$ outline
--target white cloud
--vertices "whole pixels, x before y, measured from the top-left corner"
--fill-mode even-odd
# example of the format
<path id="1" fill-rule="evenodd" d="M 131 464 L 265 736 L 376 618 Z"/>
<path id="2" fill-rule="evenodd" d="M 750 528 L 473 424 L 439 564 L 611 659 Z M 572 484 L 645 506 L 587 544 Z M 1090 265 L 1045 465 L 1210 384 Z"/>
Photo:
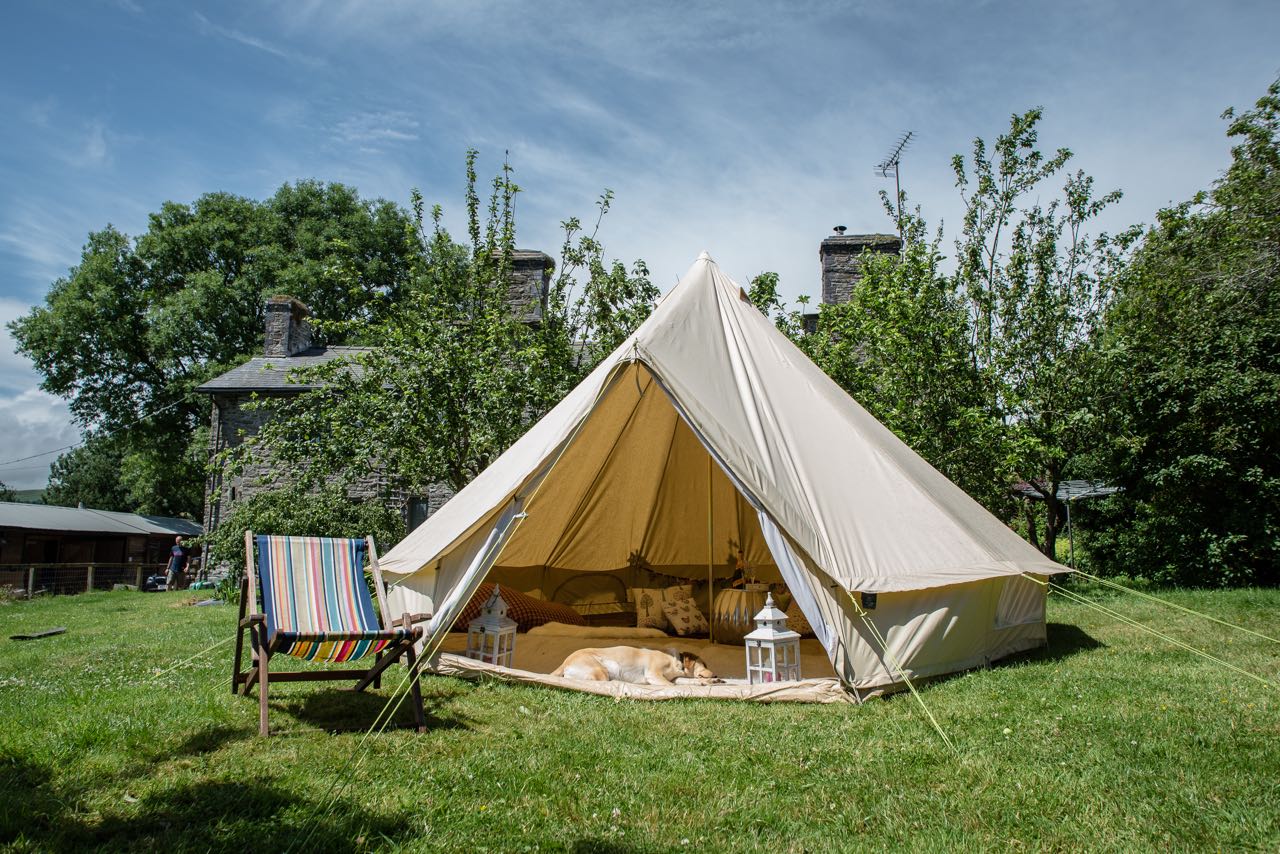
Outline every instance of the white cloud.
<path id="1" fill-rule="evenodd" d="M 39 488 L 47 484 L 49 468 L 59 453 L 44 453 L 79 442 L 79 432 L 71 421 L 65 402 L 34 387 L 15 395 L 0 394 L 0 424 L 7 425 L 0 437 L 0 481 L 13 488 Z M 34 459 L 22 459 L 37 454 L 42 455 Z"/>
<path id="2" fill-rule="evenodd" d="M 385 111 L 363 111 L 347 117 L 338 122 L 333 129 L 333 138 L 340 143 L 366 147 L 375 146 L 379 143 L 396 143 L 419 141 L 419 122 L 409 113 L 396 110 Z"/>
<path id="3" fill-rule="evenodd" d="M 6 462 L 62 447 L 78 441 L 79 435 L 64 401 L 38 389 L 39 378 L 28 360 L 14 351 L 15 343 L 7 327 L 8 323 L 29 311 L 31 307 L 16 300 L 0 297 L 0 426 L 0 464 L 0 480 L 11 487 L 32 488 L 43 486 L 47 481 L 49 467 L 58 454 L 53 454 L 15 463 Z"/>
<path id="4" fill-rule="evenodd" d="M 323 61 L 318 57 L 283 47 L 255 35 L 215 23 L 199 12 L 192 12 L 200 26 L 201 32 L 223 38 L 288 61 L 314 67 L 324 65 Z"/>
<path id="5" fill-rule="evenodd" d="M 97 166 L 104 165 L 109 162 L 110 154 L 107 141 L 107 132 L 104 123 L 95 121 L 89 124 L 84 142 L 78 154 L 71 159 L 77 166 Z"/>
<path id="6" fill-rule="evenodd" d="M 18 204 L 0 215 L 0 255 L 7 253 L 20 259 L 19 264 L 25 277 L 36 282 L 50 283 L 67 272 L 68 268 L 78 260 L 84 233 L 69 221 L 66 211 L 58 210 L 38 200 L 30 200 Z"/>

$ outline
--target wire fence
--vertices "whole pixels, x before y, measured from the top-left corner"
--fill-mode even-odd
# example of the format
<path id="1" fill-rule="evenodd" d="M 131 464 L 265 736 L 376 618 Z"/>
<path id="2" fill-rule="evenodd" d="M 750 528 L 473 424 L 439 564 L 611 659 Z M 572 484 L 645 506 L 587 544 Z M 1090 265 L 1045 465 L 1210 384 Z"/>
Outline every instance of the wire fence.
<path id="1" fill-rule="evenodd" d="M 142 589 L 150 576 L 165 576 L 166 563 L 141 563 L 77 562 L 73 563 L 40 563 L 0 564 L 0 588 L 8 588 L 28 597 L 39 595 L 69 595 L 101 590 L 110 590 L 119 585 L 126 585 Z M 189 584 L 197 575 L 189 570 L 182 584 Z"/>

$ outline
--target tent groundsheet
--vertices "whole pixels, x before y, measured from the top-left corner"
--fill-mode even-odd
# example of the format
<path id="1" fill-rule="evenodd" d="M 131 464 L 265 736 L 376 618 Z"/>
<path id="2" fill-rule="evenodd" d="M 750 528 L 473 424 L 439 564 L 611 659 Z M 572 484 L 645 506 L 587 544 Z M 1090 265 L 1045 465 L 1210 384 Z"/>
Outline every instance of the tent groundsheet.
<path id="1" fill-rule="evenodd" d="M 466 646 L 465 633 L 450 633 L 441 645 L 441 652 L 430 664 L 432 672 L 476 680 L 489 679 L 511 683 L 532 684 L 622 698 L 653 700 L 684 699 L 724 699 L 766 702 L 848 703 L 857 702 L 836 677 L 823 648 L 815 639 L 801 641 L 801 671 L 809 677 L 800 681 L 750 685 L 745 682 L 745 656 L 743 646 L 712 643 L 705 639 L 669 638 L 651 630 L 621 630 L 599 627 L 576 632 L 552 633 L 535 631 L 517 637 L 513 666 L 508 669 L 461 656 Z M 614 682 L 587 682 L 548 675 L 571 653 L 584 648 L 620 645 L 663 650 L 672 649 L 698 654 L 724 682 L 705 685 L 683 678 L 670 687 Z"/>

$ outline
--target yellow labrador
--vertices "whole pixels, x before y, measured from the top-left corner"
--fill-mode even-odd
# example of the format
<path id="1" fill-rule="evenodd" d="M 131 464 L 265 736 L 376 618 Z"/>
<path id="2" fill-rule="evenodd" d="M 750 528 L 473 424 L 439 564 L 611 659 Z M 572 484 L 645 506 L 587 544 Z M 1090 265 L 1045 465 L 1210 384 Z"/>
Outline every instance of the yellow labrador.
<path id="1" fill-rule="evenodd" d="M 703 660 L 693 653 L 671 650 L 661 651 L 623 646 L 606 648 L 585 648 L 573 653 L 550 675 L 586 681 L 620 681 L 658 686 L 670 686 L 679 677 L 696 678 L 704 685 L 716 681 L 716 677 Z"/>

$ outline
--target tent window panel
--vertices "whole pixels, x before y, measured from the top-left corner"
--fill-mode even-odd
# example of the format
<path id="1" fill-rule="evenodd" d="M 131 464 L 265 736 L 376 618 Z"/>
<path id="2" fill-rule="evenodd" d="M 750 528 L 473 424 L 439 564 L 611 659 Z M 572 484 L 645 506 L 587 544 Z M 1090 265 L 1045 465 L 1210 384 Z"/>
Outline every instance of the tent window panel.
<path id="1" fill-rule="evenodd" d="M 1045 588 L 1029 579 L 1018 576 L 1005 578 L 995 615 L 995 628 L 1000 629 L 1029 624 L 1043 622 L 1045 618 Z"/>

